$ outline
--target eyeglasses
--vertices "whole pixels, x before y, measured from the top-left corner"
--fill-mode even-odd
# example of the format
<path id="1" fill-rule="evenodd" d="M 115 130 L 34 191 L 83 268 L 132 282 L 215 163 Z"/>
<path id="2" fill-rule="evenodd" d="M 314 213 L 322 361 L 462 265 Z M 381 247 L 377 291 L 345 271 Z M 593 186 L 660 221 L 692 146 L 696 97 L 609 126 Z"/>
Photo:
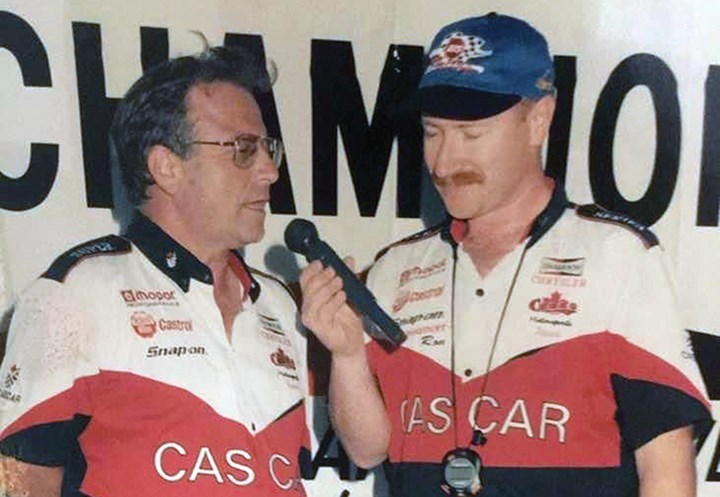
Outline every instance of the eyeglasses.
<path id="1" fill-rule="evenodd" d="M 244 169 L 249 169 L 254 164 L 254 160 L 257 154 L 259 145 L 267 152 L 276 167 L 280 167 L 283 159 L 284 151 L 283 145 L 280 139 L 261 135 L 247 134 L 240 134 L 231 141 L 192 141 L 191 144 L 210 145 L 228 147 L 234 147 L 234 161 L 237 166 Z"/>

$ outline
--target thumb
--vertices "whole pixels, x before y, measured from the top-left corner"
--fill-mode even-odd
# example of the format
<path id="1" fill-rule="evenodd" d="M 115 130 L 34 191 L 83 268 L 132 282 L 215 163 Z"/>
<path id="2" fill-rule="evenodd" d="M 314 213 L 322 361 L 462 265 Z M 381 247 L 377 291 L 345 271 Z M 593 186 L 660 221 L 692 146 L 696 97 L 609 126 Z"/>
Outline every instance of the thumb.
<path id="1" fill-rule="evenodd" d="M 356 271 L 356 267 L 355 269 L 356 262 L 353 256 L 345 256 L 343 260 L 346 265 L 355 273 Z"/>

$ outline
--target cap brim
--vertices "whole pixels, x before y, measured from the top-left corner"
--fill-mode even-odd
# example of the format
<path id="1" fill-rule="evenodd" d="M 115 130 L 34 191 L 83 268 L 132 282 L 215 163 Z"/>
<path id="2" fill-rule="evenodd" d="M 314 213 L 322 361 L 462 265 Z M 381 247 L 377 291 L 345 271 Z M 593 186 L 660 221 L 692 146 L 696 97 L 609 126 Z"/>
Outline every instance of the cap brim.
<path id="1" fill-rule="evenodd" d="M 494 93 L 454 86 L 439 85 L 420 88 L 420 104 L 422 115 L 458 120 L 476 120 L 494 116 L 501 113 L 517 104 L 523 97 L 516 95 Z"/>

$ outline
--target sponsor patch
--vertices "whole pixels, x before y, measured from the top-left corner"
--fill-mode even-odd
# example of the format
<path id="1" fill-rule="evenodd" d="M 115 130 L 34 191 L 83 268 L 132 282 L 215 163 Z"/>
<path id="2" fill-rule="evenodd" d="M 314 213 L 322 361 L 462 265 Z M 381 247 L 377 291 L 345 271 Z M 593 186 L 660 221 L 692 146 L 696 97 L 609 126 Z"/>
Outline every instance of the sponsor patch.
<path id="1" fill-rule="evenodd" d="M 258 317 L 264 329 L 275 334 L 283 336 L 286 335 L 282 328 L 278 319 L 270 316 L 263 315 L 258 313 Z"/>
<path id="2" fill-rule="evenodd" d="M 103 237 L 88 241 L 65 252 L 56 259 L 42 276 L 43 277 L 62 283 L 75 265 L 84 259 L 92 256 L 127 253 L 132 249 L 129 241 L 116 235 L 109 235 Z"/>
<path id="3" fill-rule="evenodd" d="M 443 323 L 441 324 L 422 326 L 415 328 L 409 329 L 404 331 L 408 336 L 421 335 L 436 334 L 441 333 L 447 330 L 448 328 L 447 324 Z"/>
<path id="4" fill-rule="evenodd" d="M 566 320 L 560 319 L 551 319 L 540 317 L 532 316 L 530 319 L 532 322 L 543 325 L 559 326 L 563 326 L 568 327 L 572 326 L 572 322 L 566 318 Z"/>
<path id="5" fill-rule="evenodd" d="M 291 346 L 291 341 L 287 337 L 279 335 L 273 332 L 270 332 L 261 328 L 260 333 L 263 338 L 271 342 L 276 343 L 280 345 L 287 346 Z"/>
<path id="6" fill-rule="evenodd" d="M 152 338 L 157 332 L 157 323 L 151 314 L 143 311 L 133 312 L 130 319 L 131 327 L 137 335 L 143 338 Z"/>
<path id="7" fill-rule="evenodd" d="M 529 309 L 535 312 L 554 314 L 570 315 L 576 313 L 578 309 L 577 304 L 564 298 L 560 292 L 555 291 L 548 297 L 533 299 L 529 304 Z"/>
<path id="8" fill-rule="evenodd" d="M 107 253 L 116 251 L 116 246 L 108 241 L 99 240 L 76 248 L 69 252 L 69 257 L 77 259 L 100 253 Z"/>
<path id="9" fill-rule="evenodd" d="M 396 298 L 392 306 L 392 311 L 396 313 L 403 309 L 408 303 L 416 302 L 433 299 L 441 296 L 444 292 L 445 285 L 424 290 L 414 291 L 401 291 Z"/>
<path id="10" fill-rule="evenodd" d="M 400 317 L 395 320 L 398 325 L 402 327 L 405 326 L 412 326 L 419 322 L 440 319 L 444 318 L 444 311 L 440 310 L 441 311 L 437 311 L 425 313 L 420 313 L 412 315 L 405 317 Z"/>
<path id="11" fill-rule="evenodd" d="M 194 331 L 192 320 L 186 319 L 168 319 L 164 318 L 156 319 L 149 313 L 144 311 L 137 311 L 132 314 L 130 319 L 132 328 L 136 334 L 143 338 L 152 338 L 156 335 L 158 331 L 167 332 L 190 332 Z"/>
<path id="12" fill-rule="evenodd" d="M 120 291 L 120 295 L 128 307 L 136 307 L 141 306 L 146 307 L 162 305 L 163 306 L 179 306 L 175 290 L 150 290 L 126 289 Z"/>
<path id="13" fill-rule="evenodd" d="M 147 349 L 146 356 L 147 358 L 168 357 L 182 357 L 188 355 L 207 355 L 207 352 L 205 348 L 201 346 L 178 346 L 168 347 L 152 346 Z"/>
<path id="14" fill-rule="evenodd" d="M 598 221 L 614 224 L 620 226 L 629 230 L 639 237 L 640 237 L 646 248 L 650 248 L 659 244 L 658 240 L 654 233 L 646 226 L 627 215 L 622 213 L 608 211 L 594 204 L 578 206 L 576 211 L 580 216 Z"/>
<path id="15" fill-rule="evenodd" d="M 412 281 L 426 278 L 444 272 L 447 265 L 447 259 L 443 259 L 428 266 L 413 266 L 404 270 L 400 274 L 398 287 L 401 287 Z"/>
<path id="16" fill-rule="evenodd" d="M 18 380 L 20 372 L 20 368 L 13 364 L 5 377 L 3 382 L 3 386 L 8 389 L 12 388 Z"/>
<path id="17" fill-rule="evenodd" d="M 175 319 L 158 319 L 158 326 L 161 331 L 182 331 L 189 332 L 193 331 L 193 323 L 191 320 Z"/>
<path id="18" fill-rule="evenodd" d="M 567 276 L 574 276 L 578 277 L 583 275 L 585 262 L 586 258 L 564 258 L 542 257 L 538 274 L 548 275 Z"/>
<path id="19" fill-rule="evenodd" d="M 570 288 L 581 288 L 587 286 L 587 279 L 583 277 L 550 275 L 536 273 L 538 274 L 533 275 L 531 281 L 536 284 Z"/>
<path id="20" fill-rule="evenodd" d="M 296 365 L 294 360 L 279 346 L 276 351 L 272 353 L 270 357 L 272 363 L 276 366 L 291 370 L 297 370 Z"/>
<path id="21" fill-rule="evenodd" d="M 8 372 L 5 376 L 2 385 L 3 387 L 0 391 L 0 398 L 16 403 L 21 401 L 22 397 L 20 393 L 16 391 L 20 374 L 20 368 L 15 364 L 13 364 Z"/>

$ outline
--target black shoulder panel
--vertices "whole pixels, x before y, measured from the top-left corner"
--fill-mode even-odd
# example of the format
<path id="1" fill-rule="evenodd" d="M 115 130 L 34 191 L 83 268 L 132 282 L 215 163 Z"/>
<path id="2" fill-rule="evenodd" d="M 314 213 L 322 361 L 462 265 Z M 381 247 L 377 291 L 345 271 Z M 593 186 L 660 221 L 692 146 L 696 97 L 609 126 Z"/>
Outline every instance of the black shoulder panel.
<path id="1" fill-rule="evenodd" d="M 713 425 L 712 417 L 706 406 L 699 400 L 676 388 L 651 381 L 628 378 L 616 373 L 610 373 L 610 380 L 618 408 L 616 416 L 623 442 L 627 444 L 633 449 L 640 447 L 661 434 L 682 426 L 693 425 L 694 438 L 706 437 Z"/>
<path id="2" fill-rule="evenodd" d="M 91 240 L 81 244 L 67 251 L 54 260 L 49 268 L 41 277 L 51 279 L 56 281 L 62 283 L 72 268 L 84 258 L 100 255 L 116 254 L 129 252 L 131 248 L 130 242 L 126 239 L 116 235 L 110 235 L 103 237 Z"/>
<path id="3" fill-rule="evenodd" d="M 609 211 L 595 204 L 589 204 L 578 206 L 576 210 L 579 216 L 589 219 L 614 224 L 626 228 L 635 234 L 640 237 L 646 247 L 650 248 L 659 244 L 659 241 L 655 234 L 646 226 L 626 214 Z"/>
<path id="4" fill-rule="evenodd" d="M 443 223 L 426 229 L 394 242 L 380 250 L 375 257 L 375 261 L 376 261 L 392 248 L 403 245 L 426 239 L 435 235 L 439 232 L 443 230 L 443 228 L 447 228 L 447 223 Z"/>

